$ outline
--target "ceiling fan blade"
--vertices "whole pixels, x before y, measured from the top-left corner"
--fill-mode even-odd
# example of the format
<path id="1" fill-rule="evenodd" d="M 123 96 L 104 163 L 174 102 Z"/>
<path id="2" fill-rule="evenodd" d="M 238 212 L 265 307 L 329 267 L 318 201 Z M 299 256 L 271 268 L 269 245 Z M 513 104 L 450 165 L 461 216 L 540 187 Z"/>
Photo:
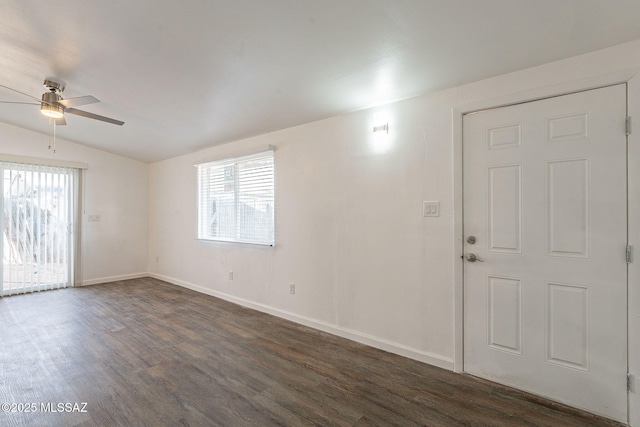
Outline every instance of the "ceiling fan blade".
<path id="1" fill-rule="evenodd" d="M 4 85 L 0 85 L 0 87 L 2 87 L 12 91 L 26 96 L 33 99 L 39 103 L 41 102 L 41 99 L 28 94 L 17 90 L 10 87 Z"/>
<path id="2" fill-rule="evenodd" d="M 73 114 L 93 119 L 113 124 L 122 126 L 125 122 L 114 119 L 80 110 L 73 108 L 65 108 L 64 112 L 66 113 Z"/>
<path id="3" fill-rule="evenodd" d="M 15 104 L 32 105 L 40 105 L 39 103 L 23 102 L 4 101 L 0 101 L 0 104 Z"/>
<path id="4" fill-rule="evenodd" d="M 57 103 L 67 108 L 70 108 L 89 104 L 101 102 L 96 98 L 92 96 L 88 95 L 86 96 L 78 97 L 59 100 Z"/>
<path id="5" fill-rule="evenodd" d="M 67 124 L 65 118 L 63 117 L 59 119 L 54 119 L 56 125 L 59 126 L 65 125 Z"/>

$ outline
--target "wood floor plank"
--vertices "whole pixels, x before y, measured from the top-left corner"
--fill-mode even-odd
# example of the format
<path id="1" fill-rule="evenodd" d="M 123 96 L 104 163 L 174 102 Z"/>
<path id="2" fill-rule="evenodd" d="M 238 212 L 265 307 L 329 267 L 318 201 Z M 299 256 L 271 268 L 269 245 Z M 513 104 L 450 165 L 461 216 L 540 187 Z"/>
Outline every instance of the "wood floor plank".
<path id="1" fill-rule="evenodd" d="M 297 426 L 476 426 L 620 426 L 614 422 L 496 384 L 430 366 L 150 278 L 144 278 L 105 284 L 0 298 L 0 362 L 0 403 L 87 403 L 87 412 L 1 412 L 1 426 L 267 426 L 274 425 Z"/>

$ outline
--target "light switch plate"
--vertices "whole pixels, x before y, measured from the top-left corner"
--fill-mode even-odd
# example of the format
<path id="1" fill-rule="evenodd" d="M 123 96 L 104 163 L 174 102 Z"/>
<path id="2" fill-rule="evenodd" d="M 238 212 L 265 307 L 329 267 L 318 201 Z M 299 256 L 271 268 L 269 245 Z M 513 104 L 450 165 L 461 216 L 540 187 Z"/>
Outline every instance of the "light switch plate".
<path id="1" fill-rule="evenodd" d="M 436 217 L 440 216 L 440 202 L 438 201 L 423 201 L 423 216 L 426 217 Z"/>

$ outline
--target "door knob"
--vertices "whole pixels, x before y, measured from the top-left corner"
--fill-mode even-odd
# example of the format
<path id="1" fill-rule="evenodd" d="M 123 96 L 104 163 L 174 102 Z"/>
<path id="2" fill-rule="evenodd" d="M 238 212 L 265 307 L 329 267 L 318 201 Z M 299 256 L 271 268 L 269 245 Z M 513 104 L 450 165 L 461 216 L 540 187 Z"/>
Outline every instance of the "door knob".
<path id="1" fill-rule="evenodd" d="M 476 261 L 480 262 L 484 262 L 484 261 L 477 257 L 477 255 L 473 253 L 468 253 L 466 256 L 466 260 L 470 262 L 476 262 Z"/>

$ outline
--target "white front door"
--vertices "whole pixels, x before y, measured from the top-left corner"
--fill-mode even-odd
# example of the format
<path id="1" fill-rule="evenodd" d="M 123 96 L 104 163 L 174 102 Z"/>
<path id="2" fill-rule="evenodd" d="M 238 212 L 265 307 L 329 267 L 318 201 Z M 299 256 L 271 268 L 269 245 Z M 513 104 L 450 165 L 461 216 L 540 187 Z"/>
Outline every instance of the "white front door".
<path id="1" fill-rule="evenodd" d="M 588 91 L 469 114 L 463 117 L 464 230 L 465 260 L 464 265 L 464 370 L 471 374 L 530 392 L 621 421 L 627 421 L 627 267 L 625 254 L 627 241 L 626 84 Z M 469 261 L 470 254 L 474 254 L 478 261 Z"/>

